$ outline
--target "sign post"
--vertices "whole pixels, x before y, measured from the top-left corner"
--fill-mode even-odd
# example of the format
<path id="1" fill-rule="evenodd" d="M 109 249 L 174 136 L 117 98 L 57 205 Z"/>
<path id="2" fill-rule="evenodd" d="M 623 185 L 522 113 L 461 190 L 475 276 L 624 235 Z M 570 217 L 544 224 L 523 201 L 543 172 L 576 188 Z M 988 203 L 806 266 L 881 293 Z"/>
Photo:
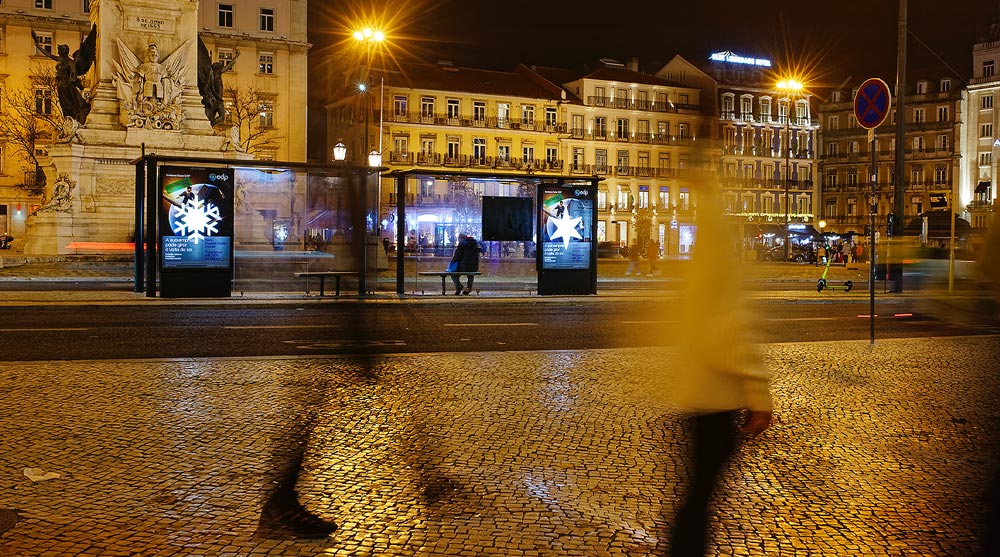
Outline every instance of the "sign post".
<path id="1" fill-rule="evenodd" d="M 870 179 L 869 202 L 870 229 L 872 233 L 869 249 L 869 286 L 870 308 L 869 316 L 870 322 L 870 344 L 874 345 L 875 337 L 875 302 L 876 236 L 876 220 L 878 196 L 877 191 L 877 181 L 876 148 L 875 129 L 884 122 L 891 108 L 891 95 L 888 85 L 879 78 L 870 78 L 860 85 L 854 100 L 854 112 L 859 125 L 868 130 L 868 135 L 870 158 Z"/>

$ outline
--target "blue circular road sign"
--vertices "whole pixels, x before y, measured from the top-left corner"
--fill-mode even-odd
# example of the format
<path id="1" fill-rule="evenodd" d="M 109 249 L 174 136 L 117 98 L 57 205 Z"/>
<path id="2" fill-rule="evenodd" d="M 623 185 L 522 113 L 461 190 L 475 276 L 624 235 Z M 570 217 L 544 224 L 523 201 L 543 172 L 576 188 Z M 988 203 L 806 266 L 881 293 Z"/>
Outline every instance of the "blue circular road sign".
<path id="1" fill-rule="evenodd" d="M 867 129 L 876 128 L 884 122 L 891 108 L 891 97 L 888 85 L 879 78 L 870 78 L 860 86 L 854 100 L 854 112 L 857 120 L 861 126 Z"/>

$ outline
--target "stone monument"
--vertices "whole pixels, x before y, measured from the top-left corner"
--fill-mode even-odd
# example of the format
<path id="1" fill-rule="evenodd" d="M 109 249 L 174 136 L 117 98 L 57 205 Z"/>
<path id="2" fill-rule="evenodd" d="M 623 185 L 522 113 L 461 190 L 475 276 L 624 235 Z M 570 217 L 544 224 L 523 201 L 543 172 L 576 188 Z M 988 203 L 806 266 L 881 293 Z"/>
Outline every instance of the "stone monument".
<path id="1" fill-rule="evenodd" d="M 199 83 L 198 0 L 90 0 L 92 31 L 71 58 L 68 53 L 73 46 L 58 46 L 66 79 L 81 79 L 72 69 L 83 69 L 87 53 L 93 51 L 92 68 L 85 69 L 91 88 L 83 91 L 83 101 L 89 105 L 74 111 L 79 119 L 66 115 L 60 138 L 50 147 L 43 165 L 49 184 L 43 205 L 27 219 L 26 255 L 86 254 L 128 250 L 134 234 L 135 173 L 131 161 L 141 156 L 143 150 L 163 156 L 224 157 L 231 141 L 228 129 L 216 130 L 209 121 Z M 82 84 L 72 82 L 68 89 L 83 89 Z"/>

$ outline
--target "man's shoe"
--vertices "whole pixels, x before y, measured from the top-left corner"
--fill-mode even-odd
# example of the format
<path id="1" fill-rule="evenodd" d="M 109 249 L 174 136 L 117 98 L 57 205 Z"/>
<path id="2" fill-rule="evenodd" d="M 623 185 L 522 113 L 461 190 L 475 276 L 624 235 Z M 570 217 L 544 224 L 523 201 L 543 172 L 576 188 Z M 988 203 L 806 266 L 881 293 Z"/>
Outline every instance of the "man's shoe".
<path id="1" fill-rule="evenodd" d="M 462 291 L 463 296 L 464 295 L 469 295 L 471 292 L 471 290 L 467 288 Z"/>
<path id="2" fill-rule="evenodd" d="M 460 288 L 458 288 L 454 293 L 454 295 L 458 295 L 462 294 L 463 290 Z"/>

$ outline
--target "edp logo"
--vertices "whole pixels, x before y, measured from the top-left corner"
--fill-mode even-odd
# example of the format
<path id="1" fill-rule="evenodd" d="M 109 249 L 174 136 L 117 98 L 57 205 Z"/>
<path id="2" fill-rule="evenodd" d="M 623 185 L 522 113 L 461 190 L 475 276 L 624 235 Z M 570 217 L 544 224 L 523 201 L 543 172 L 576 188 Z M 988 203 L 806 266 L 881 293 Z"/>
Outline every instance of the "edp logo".
<path id="1" fill-rule="evenodd" d="M 210 174 L 209 175 L 209 180 L 212 181 L 220 180 L 221 181 L 228 180 L 228 177 L 229 178 L 227 174 L 218 174 L 212 173 Z"/>

